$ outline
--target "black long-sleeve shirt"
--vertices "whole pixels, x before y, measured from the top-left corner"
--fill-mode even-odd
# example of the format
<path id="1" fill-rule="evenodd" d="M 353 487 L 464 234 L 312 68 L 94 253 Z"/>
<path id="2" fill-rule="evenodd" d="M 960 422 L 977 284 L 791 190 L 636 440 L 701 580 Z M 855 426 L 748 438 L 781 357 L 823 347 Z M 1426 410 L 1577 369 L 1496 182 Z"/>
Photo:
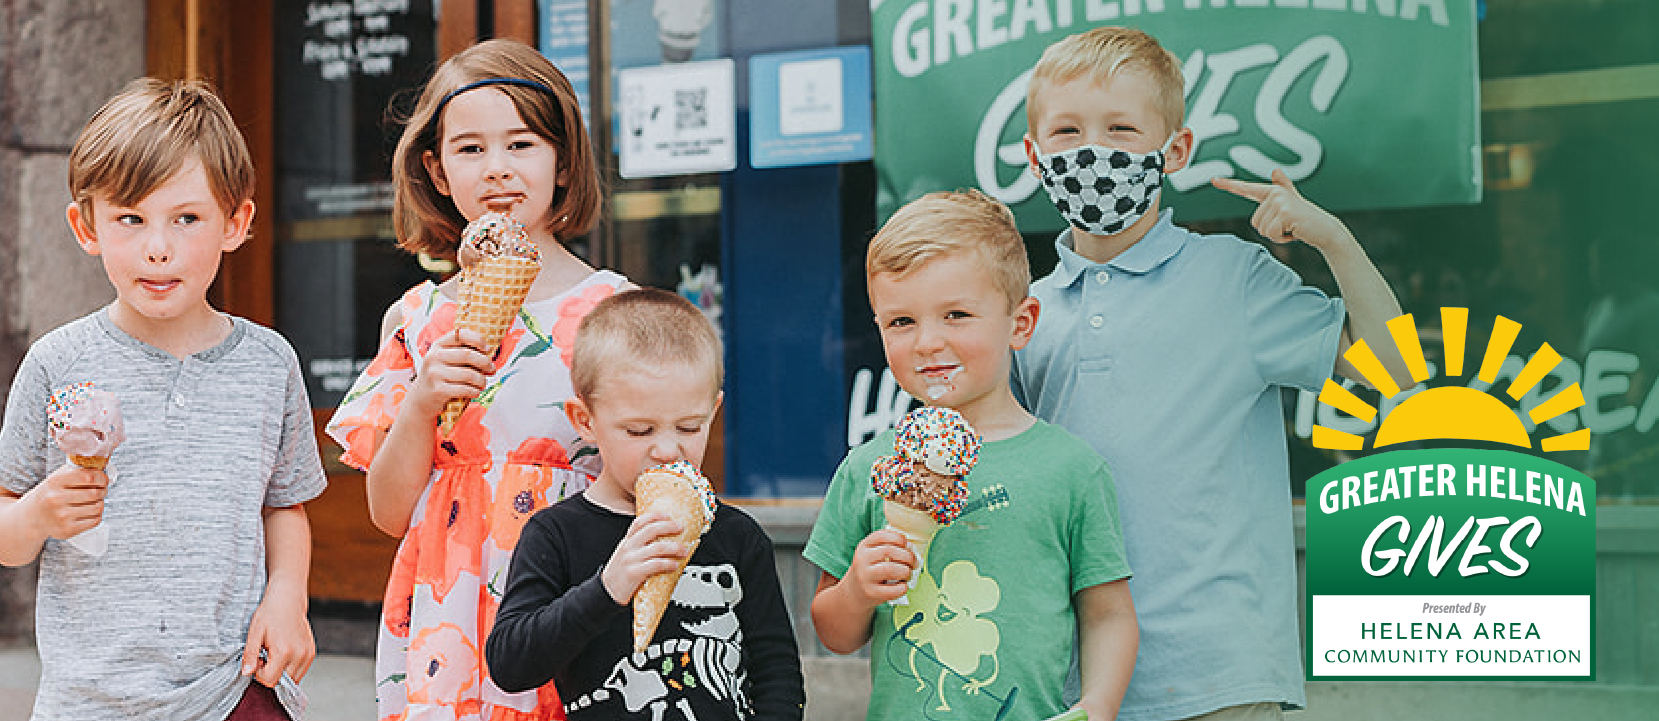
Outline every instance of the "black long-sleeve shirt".
<path id="1" fill-rule="evenodd" d="M 720 503 L 713 523 L 692 556 L 650 647 L 643 654 L 632 653 L 631 607 L 611 600 L 598 575 L 634 518 L 599 507 L 580 494 L 535 514 L 523 530 L 511 565 L 506 592 L 485 650 L 493 680 L 506 691 L 527 690 L 554 680 L 571 721 L 661 718 L 665 721 L 731 719 L 798 721 L 802 715 L 804 692 L 798 651 L 778 580 L 771 541 L 753 519 L 737 509 Z"/>

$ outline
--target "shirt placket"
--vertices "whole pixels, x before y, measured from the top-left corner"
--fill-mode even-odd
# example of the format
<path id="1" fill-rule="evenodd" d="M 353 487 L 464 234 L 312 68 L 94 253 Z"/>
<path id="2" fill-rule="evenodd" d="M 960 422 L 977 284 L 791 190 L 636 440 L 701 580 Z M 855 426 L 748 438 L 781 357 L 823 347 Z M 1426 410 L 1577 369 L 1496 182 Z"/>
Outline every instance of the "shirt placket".
<path id="1" fill-rule="evenodd" d="M 1078 282 L 1082 285 L 1084 314 L 1079 320 L 1087 359 L 1109 366 L 1113 357 L 1110 339 L 1114 325 L 1111 297 L 1120 281 L 1108 267 L 1103 265 L 1093 265 L 1084 270 Z"/>

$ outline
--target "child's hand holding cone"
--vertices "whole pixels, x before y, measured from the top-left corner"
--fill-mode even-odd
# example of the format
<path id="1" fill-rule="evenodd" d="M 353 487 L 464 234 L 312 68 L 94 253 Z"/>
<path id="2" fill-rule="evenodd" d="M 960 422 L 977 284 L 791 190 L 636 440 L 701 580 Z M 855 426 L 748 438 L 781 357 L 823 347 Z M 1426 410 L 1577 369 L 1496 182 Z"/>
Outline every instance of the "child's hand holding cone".
<path id="1" fill-rule="evenodd" d="M 895 455 L 879 458 L 872 467 L 872 487 L 883 498 L 887 529 L 902 534 L 917 560 L 907 584 L 914 584 L 926 561 L 929 546 L 938 530 L 955 520 L 963 510 L 967 494 L 964 478 L 976 463 L 982 442 L 978 434 L 957 411 L 941 407 L 923 406 L 908 413 L 895 427 Z M 903 604 L 908 600 L 900 595 L 892 603 Z"/>
<path id="2" fill-rule="evenodd" d="M 491 211 L 470 222 L 464 231 L 458 253 L 463 261 L 460 294 L 460 306 L 456 318 L 456 328 L 478 334 L 480 342 L 477 348 L 487 356 L 493 356 L 517 315 L 541 268 L 537 247 L 528 238 L 522 226 L 505 213 Z M 446 404 L 440 416 L 441 431 L 447 435 L 469 402 L 467 398 L 455 398 Z"/>
<path id="3" fill-rule="evenodd" d="M 689 557 L 688 549 L 675 539 L 684 529 L 664 512 L 640 512 L 631 523 L 625 535 L 601 571 L 601 581 L 610 596 L 619 604 L 629 604 L 645 580 L 655 575 L 675 571 L 681 561 Z"/>
<path id="4" fill-rule="evenodd" d="M 634 614 L 633 629 L 635 651 L 642 651 L 648 646 L 669 603 L 683 571 L 712 522 L 715 510 L 714 495 L 706 479 L 691 464 L 680 462 L 647 470 L 635 482 L 636 519 L 601 573 L 601 580 L 614 600 L 631 599 Z"/>
<path id="5" fill-rule="evenodd" d="M 872 608 L 878 604 L 893 602 L 905 595 L 909 580 L 918 568 L 920 559 L 910 547 L 905 536 L 892 528 L 883 528 L 870 533 L 857 546 L 841 585 L 853 592 L 861 607 Z"/>
<path id="6" fill-rule="evenodd" d="M 65 463 L 27 493 L 20 502 L 34 505 L 38 510 L 33 514 L 38 520 L 40 530 L 46 537 L 68 540 L 101 525 L 109 478 L 103 471 Z"/>
<path id="7" fill-rule="evenodd" d="M 62 387 L 53 393 L 47 404 L 48 433 L 74 466 L 84 470 L 78 473 L 61 470 L 48 477 L 48 507 L 57 510 L 56 536 L 64 538 L 76 547 L 93 556 L 102 556 L 108 545 L 108 528 L 101 523 L 103 503 L 112 471 L 105 472 L 111 453 L 125 440 L 124 427 L 118 400 L 114 394 L 96 387 L 90 381 Z"/>

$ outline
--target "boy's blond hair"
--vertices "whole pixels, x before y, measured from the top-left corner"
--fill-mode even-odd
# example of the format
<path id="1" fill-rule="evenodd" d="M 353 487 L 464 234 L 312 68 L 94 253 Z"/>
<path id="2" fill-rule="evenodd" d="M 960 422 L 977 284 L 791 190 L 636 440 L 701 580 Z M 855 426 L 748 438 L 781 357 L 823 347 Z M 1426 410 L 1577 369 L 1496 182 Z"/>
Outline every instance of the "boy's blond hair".
<path id="1" fill-rule="evenodd" d="M 254 195 L 255 177 L 252 161 L 243 137 L 224 105 L 208 84 L 195 80 L 164 81 L 153 78 L 139 78 L 129 83 L 99 109 L 81 132 L 70 153 L 68 186 L 84 218 L 93 219 L 92 196 L 103 193 L 115 206 L 130 207 L 141 202 L 193 159 L 200 161 L 215 199 L 228 217 Z"/>
<path id="2" fill-rule="evenodd" d="M 1171 133 L 1184 126 L 1184 81 L 1180 60 L 1149 34 L 1136 29 L 1106 26 L 1068 36 L 1050 45 L 1044 52 L 1033 70 L 1026 101 L 1028 126 L 1035 131 L 1040 109 L 1037 102 L 1040 92 L 1051 83 L 1064 83 L 1084 76 L 1096 83 L 1103 82 L 1126 67 L 1146 72 L 1155 89 L 1154 105 Z"/>
<path id="3" fill-rule="evenodd" d="M 938 191 L 929 193 L 905 205 L 892 215 L 872 239 L 867 252 L 866 273 L 868 279 L 884 273 L 905 274 L 934 258 L 967 253 L 976 253 L 985 264 L 994 286 L 1006 296 L 1010 312 L 1029 295 L 1030 271 L 1024 242 L 1016 226 L 1012 212 L 1000 202 L 975 189 L 962 191 Z"/>
<path id="4" fill-rule="evenodd" d="M 723 381 L 722 346 L 713 326 L 699 309 L 676 293 L 654 288 L 639 288 L 618 293 L 601 301 L 582 320 L 576 336 L 571 363 L 571 379 L 576 396 L 585 403 L 592 404 L 602 376 L 632 369 L 681 365 L 706 373 L 710 383 L 711 395 L 718 392 Z"/>
<path id="5" fill-rule="evenodd" d="M 546 90 L 517 84 L 492 84 L 484 89 L 506 93 L 526 126 L 554 146 L 559 169 L 564 173 L 564 184 L 554 191 L 547 230 L 562 242 L 589 232 L 600 217 L 602 190 L 595 159 L 577 96 L 569 79 L 541 53 L 519 41 L 494 39 L 471 46 L 440 64 L 424 87 L 411 116 L 407 120 L 393 155 L 392 176 L 394 191 L 393 222 L 400 247 L 408 251 L 454 260 L 465 221 L 451 198 L 439 193 L 423 162 L 424 153 L 440 151 L 441 108 L 453 92 L 481 80 L 503 79 L 532 81 Z"/>

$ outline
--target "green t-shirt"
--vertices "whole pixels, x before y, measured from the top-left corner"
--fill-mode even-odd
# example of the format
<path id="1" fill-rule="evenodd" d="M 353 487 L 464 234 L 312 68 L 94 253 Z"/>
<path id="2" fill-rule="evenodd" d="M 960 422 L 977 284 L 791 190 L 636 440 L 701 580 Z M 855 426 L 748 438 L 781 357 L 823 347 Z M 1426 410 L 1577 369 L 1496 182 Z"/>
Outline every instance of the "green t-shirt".
<path id="1" fill-rule="evenodd" d="M 903 605 L 882 604 L 875 613 L 871 644 L 872 692 L 867 719 L 902 721 L 961 719 L 1012 721 L 1037 721 L 1063 711 L 1061 691 L 1076 639 L 1072 595 L 1078 590 L 1130 576 L 1116 512 L 1115 493 L 1106 462 L 1078 439 L 1056 426 L 1040 422 L 1013 438 L 986 443 L 966 481 L 970 494 L 964 514 L 938 531 L 926 550 L 923 566 Z M 890 430 L 850 452 L 837 471 L 804 552 L 805 558 L 838 578 L 844 577 L 858 542 L 886 524 L 882 499 L 871 490 L 870 470 L 877 457 L 893 454 L 894 435 Z"/>

